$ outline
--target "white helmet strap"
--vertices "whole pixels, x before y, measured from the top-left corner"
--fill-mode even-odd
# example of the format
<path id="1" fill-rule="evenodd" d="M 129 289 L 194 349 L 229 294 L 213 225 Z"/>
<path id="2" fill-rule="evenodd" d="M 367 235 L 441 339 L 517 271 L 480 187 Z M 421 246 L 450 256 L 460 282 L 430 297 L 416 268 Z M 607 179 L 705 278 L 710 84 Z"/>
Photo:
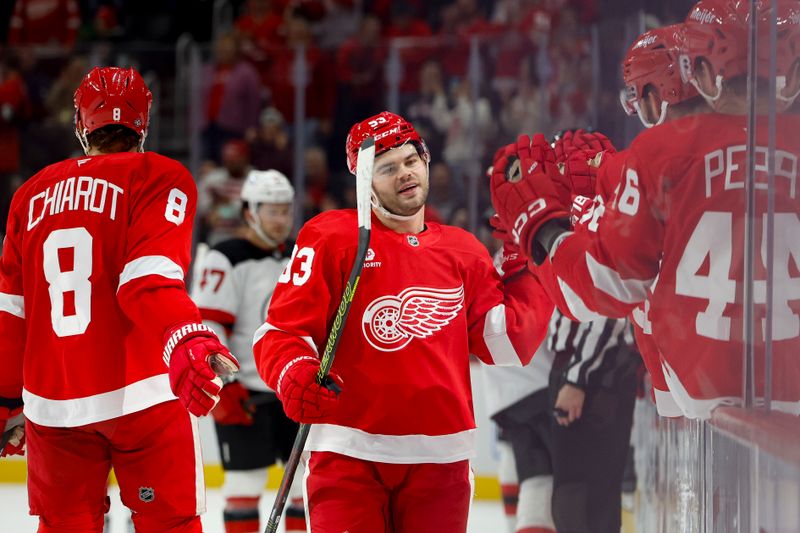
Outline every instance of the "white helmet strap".
<path id="1" fill-rule="evenodd" d="M 654 123 L 649 122 L 645 117 L 640 107 L 638 100 L 633 102 L 633 106 L 639 118 L 642 123 L 646 128 L 650 128 L 661 124 L 666 120 L 667 110 L 669 105 L 667 101 L 663 100 L 661 102 L 661 108 L 660 115 L 657 121 Z"/>
<path id="2" fill-rule="evenodd" d="M 722 87 L 723 79 L 721 75 L 717 75 L 716 78 L 716 83 L 715 83 L 717 91 L 716 95 L 712 97 L 703 91 L 695 78 L 691 78 L 690 82 L 696 89 L 701 96 L 713 107 L 713 104 L 721 97 L 722 91 Z"/>
<path id="3" fill-rule="evenodd" d="M 258 214 L 258 204 L 248 202 L 248 211 L 252 216 L 251 220 L 247 220 L 247 224 L 266 245 L 271 248 L 276 248 L 280 244 L 268 236 L 261 226 Z"/>

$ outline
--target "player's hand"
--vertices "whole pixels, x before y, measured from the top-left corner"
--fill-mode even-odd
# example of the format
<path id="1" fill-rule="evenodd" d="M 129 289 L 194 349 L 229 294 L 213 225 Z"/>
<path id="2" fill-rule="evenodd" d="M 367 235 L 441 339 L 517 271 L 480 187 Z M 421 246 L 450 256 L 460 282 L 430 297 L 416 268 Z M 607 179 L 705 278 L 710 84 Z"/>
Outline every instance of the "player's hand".
<path id="1" fill-rule="evenodd" d="M 495 155 L 490 186 L 493 205 L 503 224 L 510 229 L 513 242 L 519 243 L 523 252 L 531 256 L 538 265 L 543 261 L 553 240 L 562 230 L 551 232 L 552 225 L 548 226 L 547 237 L 541 245 L 532 242 L 544 225 L 555 219 L 563 221 L 563 226 L 559 222 L 558 227 L 568 226 L 570 201 L 563 198 L 556 185 L 559 175 L 555 162 L 554 152 L 542 134 L 535 134 L 532 140 L 526 135 L 519 136 L 517 142 L 500 149 Z"/>
<path id="2" fill-rule="evenodd" d="M 504 281 L 527 269 L 527 260 L 520 250 L 519 245 L 513 242 L 509 233 L 497 214 L 494 214 L 489 221 L 493 229 L 492 235 L 503 243 L 502 250 L 502 255 L 500 259 L 499 272 L 502 280 Z"/>
<path id="3" fill-rule="evenodd" d="M 5 442 L 0 443 L 0 457 L 15 455 L 24 455 L 25 444 L 24 418 L 22 414 L 23 409 L 21 399 L 19 401 L 0 398 L 0 439 Z"/>
<path id="4" fill-rule="evenodd" d="M 589 132 L 581 129 L 574 132 L 568 131 L 555 142 L 554 150 L 560 175 L 559 186 L 573 196 L 580 196 L 595 197 L 597 174 L 599 168 L 608 155 L 613 154 L 616 150 L 610 140 L 603 133 Z"/>
<path id="5" fill-rule="evenodd" d="M 585 391 L 578 387 L 569 383 L 565 383 L 561 388 L 558 393 L 554 408 L 555 417 L 558 424 L 565 427 L 577 420 L 581 417 L 585 396 Z"/>
<path id="6" fill-rule="evenodd" d="M 283 405 L 284 411 L 289 418 L 300 423 L 315 423 L 334 413 L 338 405 L 339 397 L 343 384 L 341 378 L 332 372 L 328 374 L 322 384 L 317 383 L 317 374 L 320 368 L 320 361 L 316 357 L 308 356 L 302 356 L 289 362 L 283 369 L 279 378 L 276 392 Z"/>
<path id="7" fill-rule="evenodd" d="M 556 160 L 557 163 L 563 163 L 573 154 L 579 151 L 587 153 L 591 157 L 600 152 L 615 153 L 616 150 L 609 138 L 605 135 L 599 132 L 589 132 L 583 129 L 576 130 L 567 130 L 563 134 L 558 136 L 553 146 Z"/>
<path id="8" fill-rule="evenodd" d="M 167 331 L 164 352 L 164 360 L 169 369 L 170 384 L 172 391 L 188 411 L 195 416 L 203 416 L 208 414 L 219 400 L 219 393 L 222 387 L 222 380 L 217 376 L 236 372 L 239 367 L 238 361 L 225 346 L 221 344 L 212 330 L 203 324 L 191 323 L 179 325 Z"/>
<path id="9" fill-rule="evenodd" d="M 216 423 L 222 425 L 243 425 L 248 426 L 253 424 L 253 415 L 256 409 L 249 403 L 250 393 L 238 381 L 234 381 L 225 385 L 219 393 L 219 401 L 213 409 L 211 413 Z"/>

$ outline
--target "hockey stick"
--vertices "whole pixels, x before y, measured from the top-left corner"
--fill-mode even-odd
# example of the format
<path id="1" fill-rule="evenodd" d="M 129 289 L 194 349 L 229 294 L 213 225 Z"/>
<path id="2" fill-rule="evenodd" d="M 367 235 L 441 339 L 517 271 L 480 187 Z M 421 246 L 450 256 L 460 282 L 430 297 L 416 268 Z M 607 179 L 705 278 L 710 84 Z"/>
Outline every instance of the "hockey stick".
<path id="1" fill-rule="evenodd" d="M 316 381 L 321 384 L 329 372 L 333 363 L 334 357 L 350 308 L 359 280 L 369 246 L 371 227 L 371 186 L 375 153 L 374 139 L 369 137 L 361 143 L 358 155 L 356 177 L 357 210 L 358 214 L 358 246 L 355 260 L 353 265 L 325 345 Z M 287 500 L 289 491 L 297 469 L 310 429 L 310 424 L 300 424 L 288 461 L 286 463 L 281 483 L 264 533 L 275 533 Z"/>

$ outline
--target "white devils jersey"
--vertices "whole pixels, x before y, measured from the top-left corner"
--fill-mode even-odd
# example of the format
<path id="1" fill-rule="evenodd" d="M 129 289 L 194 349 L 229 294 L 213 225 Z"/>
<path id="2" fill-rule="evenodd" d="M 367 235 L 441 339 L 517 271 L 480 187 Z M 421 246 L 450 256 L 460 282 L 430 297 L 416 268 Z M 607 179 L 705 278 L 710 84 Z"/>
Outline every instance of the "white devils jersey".
<path id="1" fill-rule="evenodd" d="M 345 382 L 336 412 L 311 428 L 306 450 L 332 451 L 367 460 L 394 463 L 443 463 L 463 460 L 473 455 L 474 422 L 469 366 L 470 352 L 488 364 L 522 365 L 528 362 L 543 339 L 553 306 L 534 277 L 526 271 L 502 283 L 485 248 L 471 234 L 456 228 L 428 222 L 426 230 L 416 235 L 393 232 L 373 216 L 370 247 L 339 343 L 332 369 Z M 265 325 L 256 333 L 255 358 L 262 378 L 275 389 L 282 371 L 295 357 L 321 355 L 357 251 L 357 220 L 355 210 L 327 211 L 308 222 L 301 231 L 292 257 L 277 285 Z"/>
<path id="2" fill-rule="evenodd" d="M 284 251 L 292 249 L 294 243 L 288 243 L 274 250 L 265 250 L 256 246 L 246 239 L 233 239 L 217 244 L 196 263 L 192 294 L 192 298 L 198 306 L 204 322 L 215 330 L 220 339 L 240 361 L 240 368 L 235 378 L 249 390 L 266 391 L 270 390 L 258 374 L 253 357 L 252 339 L 255 332 L 265 321 L 268 306 L 277 282 L 288 261 L 288 256 Z"/>

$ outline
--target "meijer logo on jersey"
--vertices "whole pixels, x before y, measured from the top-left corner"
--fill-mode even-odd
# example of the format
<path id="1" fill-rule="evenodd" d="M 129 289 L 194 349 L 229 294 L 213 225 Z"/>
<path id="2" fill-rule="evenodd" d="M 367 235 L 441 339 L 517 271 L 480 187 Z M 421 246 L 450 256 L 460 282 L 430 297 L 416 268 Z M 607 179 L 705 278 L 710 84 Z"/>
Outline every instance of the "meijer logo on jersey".
<path id="1" fill-rule="evenodd" d="M 399 350 L 409 344 L 414 338 L 424 339 L 433 335 L 448 325 L 458 314 L 463 307 L 464 299 L 464 290 L 462 285 L 454 288 L 444 289 L 421 287 L 409 287 L 398 294 L 378 297 L 368 305 L 362 317 L 362 331 L 369 344 L 378 350 L 388 352 Z"/>

